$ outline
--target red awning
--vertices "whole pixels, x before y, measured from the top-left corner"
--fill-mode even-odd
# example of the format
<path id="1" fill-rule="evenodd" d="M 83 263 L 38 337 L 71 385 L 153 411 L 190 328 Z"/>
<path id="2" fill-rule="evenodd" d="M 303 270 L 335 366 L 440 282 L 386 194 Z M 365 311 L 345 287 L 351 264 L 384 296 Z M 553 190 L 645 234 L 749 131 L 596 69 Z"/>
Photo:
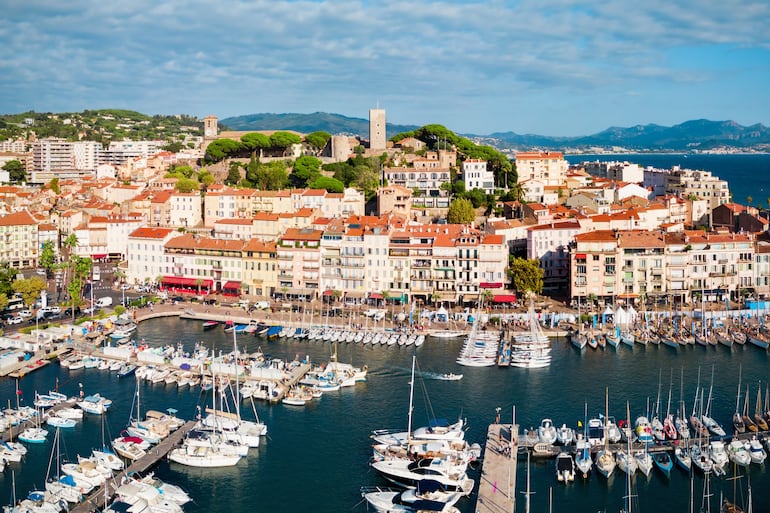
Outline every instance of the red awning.
<path id="1" fill-rule="evenodd" d="M 383 298 L 382 294 L 374 292 L 375 293 L 370 293 L 369 296 L 370 299 L 383 299 Z"/>
<path id="2" fill-rule="evenodd" d="M 213 280 L 207 279 L 191 278 L 171 276 L 164 276 L 161 280 L 163 284 L 168 285 L 176 285 L 190 287 L 198 287 L 198 280 L 200 280 L 200 286 L 203 288 L 211 288 L 213 284 Z"/>
<path id="3" fill-rule="evenodd" d="M 501 283 L 485 282 L 481 282 L 479 286 L 483 289 L 491 289 L 502 288 L 503 284 Z"/>
<path id="4" fill-rule="evenodd" d="M 229 281 L 225 282 L 222 288 L 224 289 L 237 290 L 241 288 L 241 282 L 239 281 Z"/>
<path id="5" fill-rule="evenodd" d="M 333 290 L 329 289 L 327 289 L 321 294 L 324 296 L 332 296 L 333 294 Z"/>
<path id="6" fill-rule="evenodd" d="M 586 258 L 586 254 L 582 253 L 580 253 L 575 255 L 575 258 L 581 260 L 585 260 Z"/>
<path id="7" fill-rule="evenodd" d="M 92 254 L 91 258 L 94 259 L 103 259 L 107 258 L 108 255 L 106 254 Z"/>
<path id="8" fill-rule="evenodd" d="M 493 298 L 493 302 L 498 303 L 512 303 L 517 301 L 517 296 L 514 294 L 504 294 L 502 295 L 494 295 Z"/>

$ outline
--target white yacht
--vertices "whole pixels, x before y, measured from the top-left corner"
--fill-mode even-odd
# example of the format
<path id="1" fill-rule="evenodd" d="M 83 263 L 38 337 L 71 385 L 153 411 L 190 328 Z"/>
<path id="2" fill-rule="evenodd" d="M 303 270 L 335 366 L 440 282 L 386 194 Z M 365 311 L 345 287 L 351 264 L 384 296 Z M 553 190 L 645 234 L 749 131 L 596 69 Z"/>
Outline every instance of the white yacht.
<path id="1" fill-rule="evenodd" d="M 459 511 L 453 505 L 463 496 L 459 492 L 448 492 L 441 483 L 432 479 L 427 478 L 418 481 L 415 489 L 399 490 L 376 488 L 362 490 L 362 495 L 373 509 L 380 513 L 409 513 L 421 511 L 428 511 L 442 513 L 455 513 Z"/>
<path id="2" fill-rule="evenodd" d="M 751 454 L 747 449 L 742 440 L 734 439 L 725 447 L 730 461 L 739 466 L 746 467 L 750 465 L 751 461 Z"/>
<path id="3" fill-rule="evenodd" d="M 551 419 L 546 418 L 542 420 L 540 425 L 537 429 L 537 433 L 539 441 L 545 443 L 550 444 L 554 444 L 557 440 L 557 431 Z"/>
<path id="4" fill-rule="evenodd" d="M 221 451 L 218 446 L 201 446 L 186 444 L 183 447 L 174 449 L 168 454 L 168 459 L 174 462 L 187 466 L 208 468 L 234 466 L 237 464 L 241 457 L 237 452 L 227 451 Z"/>
<path id="5" fill-rule="evenodd" d="M 463 464 L 455 465 L 446 459 L 430 458 L 426 458 L 416 461 L 397 459 L 371 462 L 371 467 L 378 471 L 386 479 L 400 486 L 413 487 L 422 479 L 428 478 L 438 481 L 447 491 L 458 492 L 464 495 L 470 494 L 474 485 L 474 481 L 468 478 L 465 470 L 467 465 Z"/>

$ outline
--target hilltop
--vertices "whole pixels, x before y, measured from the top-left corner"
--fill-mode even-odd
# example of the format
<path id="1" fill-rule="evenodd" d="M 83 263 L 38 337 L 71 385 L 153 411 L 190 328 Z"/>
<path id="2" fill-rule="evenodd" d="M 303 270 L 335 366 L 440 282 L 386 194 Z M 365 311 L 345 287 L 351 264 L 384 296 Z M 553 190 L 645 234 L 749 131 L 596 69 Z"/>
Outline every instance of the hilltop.
<path id="1" fill-rule="evenodd" d="M 183 141 L 186 136 L 203 136 L 203 122 L 195 117 L 183 114 L 177 115 L 146 115 L 135 111 L 118 109 L 101 109 L 99 110 L 88 110 L 78 113 L 40 113 L 32 111 L 16 114 L 0 114 L 0 140 L 23 137 L 33 130 L 37 138 L 58 137 L 70 140 L 94 140 L 104 143 L 120 140 L 154 140 Z"/>

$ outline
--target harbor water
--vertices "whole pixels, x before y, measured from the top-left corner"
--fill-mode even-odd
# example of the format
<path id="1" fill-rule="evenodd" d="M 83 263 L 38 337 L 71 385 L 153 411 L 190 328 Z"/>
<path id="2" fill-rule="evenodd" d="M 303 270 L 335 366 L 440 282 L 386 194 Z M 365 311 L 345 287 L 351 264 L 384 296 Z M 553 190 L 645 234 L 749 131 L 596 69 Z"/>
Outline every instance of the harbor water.
<path id="1" fill-rule="evenodd" d="M 468 419 L 467 440 L 482 443 L 499 407 L 503 422 L 509 422 L 515 405 L 516 422 L 523 428 L 536 427 L 544 416 L 573 427 L 582 420 L 586 401 L 590 418 L 604 412 L 605 388 L 609 391 L 610 414 L 622 419 L 629 400 L 632 418 L 646 411 L 648 398 L 654 403 L 661 375 L 663 409 L 673 376 L 673 402 L 679 402 L 681 371 L 684 375 L 684 399 L 690 412 L 700 368 L 700 385 L 708 392 L 713 367 L 712 415 L 731 433 L 731 416 L 735 409 L 740 368 L 743 386 L 750 386 L 749 409 L 753 414 L 758 385 L 764 397 L 766 380 L 770 379 L 768 354 L 752 346 L 728 348 L 691 347 L 675 351 L 667 347 L 624 347 L 579 353 L 563 339 L 553 339 L 552 366 L 541 369 L 465 368 L 454 363 L 463 341 L 428 339 L 422 347 L 364 346 L 346 343 L 337 345 L 338 361 L 369 367 L 368 382 L 326 394 L 304 407 L 256 403 L 256 409 L 270 431 L 261 446 L 231 469 L 192 469 L 162 460 L 155 474 L 186 489 L 195 501 L 185 506 L 185 512 L 297 512 L 338 513 L 367 510 L 359 492 L 360 486 L 388 484 L 369 468 L 371 430 L 407 427 L 411 357 L 416 353 L 418 370 L 414 396 L 414 427 L 425 425 L 430 417 Z M 61 431 L 61 454 L 71 460 L 102 444 L 102 430 L 107 440 L 117 437 L 128 421 L 135 389 L 134 377 L 119 379 L 112 373 L 95 369 L 69 371 L 54 363 L 19 380 L 22 403 L 31 405 L 36 390 L 42 393 L 56 387 L 69 395 L 98 393 L 115 401 L 102 423 L 100 417 L 88 416 L 75 428 Z M 532 511 L 549 511 L 549 492 L 552 488 L 552 511 L 619 511 L 627 491 L 623 474 L 606 481 L 594 472 L 588 480 L 565 485 L 556 481 L 553 461 L 531 462 Z M 200 322 L 168 318 L 142 322 L 135 336 L 153 346 L 182 343 L 190 351 L 198 340 L 224 353 L 232 351 L 232 337 L 219 329 L 203 332 Z M 649 479 L 637 474 L 633 481 L 639 511 L 689 511 L 690 477 L 675 468 L 669 480 L 654 472 Z M 51 454 L 52 432 L 47 443 L 30 446 L 25 462 L 10 464 L 0 476 L 0 503 L 10 504 L 13 473 L 18 497 L 43 486 Z M 194 419 L 197 406 L 212 402 L 200 389 L 177 389 L 176 385 L 141 383 L 142 410 L 175 408 L 183 419 Z M 243 335 L 238 340 L 239 348 L 287 360 L 309 356 L 313 362 L 328 361 L 333 347 L 324 342 L 283 339 L 271 341 Z M 770 471 L 752 464 L 749 473 L 754 496 L 754 512 L 770 512 Z M 734 481 L 712 476 L 713 509 L 721 491 L 732 499 Z M 16 404 L 15 381 L 6 379 L 0 383 L 3 406 Z M 525 458 L 519 460 L 517 491 L 524 491 L 526 472 Z M 475 493 L 457 504 L 463 513 L 475 511 Z M 695 510 L 700 509 L 703 480 L 695 476 Z M 453 381 L 433 379 L 446 372 L 463 373 L 463 380 Z M 250 414 L 251 404 L 243 403 L 246 417 Z M 524 512 L 522 495 L 516 508 Z M 478 480 L 478 470 L 470 474 Z"/>

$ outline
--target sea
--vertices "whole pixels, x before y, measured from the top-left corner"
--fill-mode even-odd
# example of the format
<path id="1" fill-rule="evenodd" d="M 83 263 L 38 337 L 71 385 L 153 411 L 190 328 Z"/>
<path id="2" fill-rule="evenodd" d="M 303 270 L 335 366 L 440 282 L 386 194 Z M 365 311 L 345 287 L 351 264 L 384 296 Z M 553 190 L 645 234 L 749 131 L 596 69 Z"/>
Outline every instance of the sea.
<path id="1" fill-rule="evenodd" d="M 713 175 L 728 181 L 733 201 L 745 205 L 749 196 L 752 200 L 752 205 L 761 208 L 770 208 L 770 154 L 702 154 L 680 153 L 639 153 L 637 154 L 592 154 L 570 155 L 564 157 L 572 164 L 588 161 L 626 161 L 639 164 L 644 167 L 650 166 L 662 169 L 668 169 L 675 165 L 687 169 L 711 171 Z"/>
<path id="2" fill-rule="evenodd" d="M 340 513 L 368 511 L 359 488 L 388 484 L 369 467 L 371 430 L 387 428 L 407 429 L 411 362 L 416 355 L 413 426 L 427 425 L 429 418 L 468 419 L 467 441 L 484 443 L 489 424 L 494 422 L 498 408 L 503 422 L 514 420 L 523 429 L 536 427 L 544 417 L 576 428 L 584 419 L 586 407 L 590 418 L 604 413 L 607 393 L 610 415 L 624 419 L 627 401 L 633 417 L 647 412 L 661 389 L 661 408 L 666 409 L 670 390 L 673 410 L 681 397 L 690 411 L 698 386 L 712 396 L 712 415 L 727 428 L 736 409 L 739 380 L 750 388 L 749 407 L 753 412 L 758 388 L 763 394 L 770 375 L 769 355 L 753 346 L 705 348 L 698 346 L 677 351 L 663 346 L 577 351 L 563 338 L 552 339 L 552 366 L 543 369 L 469 368 L 455 364 L 463 340 L 428 339 L 421 348 L 341 343 L 336 348 L 339 361 L 369 368 L 367 382 L 327 394 L 304 407 L 256 403 L 256 412 L 269 428 L 268 437 L 235 467 L 223 469 L 193 469 L 163 460 L 155 470 L 156 476 L 187 489 L 194 501 L 184 507 L 188 513 L 207 512 L 258 513 Z M 120 434 L 129 419 L 136 383 L 133 377 L 118 379 L 113 373 L 92 369 L 69 371 L 54 363 L 19 380 L 20 401 L 31 405 L 35 391 L 45 392 L 56 387 L 69 395 L 99 393 L 115 402 L 105 417 L 88 416 L 74 429 L 61 431 L 61 454 L 70 461 Z M 534 461 L 528 466 L 524 457 L 519 460 L 517 491 L 524 491 L 526 475 L 531 474 L 531 511 L 576 512 L 618 511 L 623 505 L 627 485 L 622 474 L 606 480 L 595 474 L 568 485 L 557 483 L 553 461 Z M 668 480 L 655 470 L 648 479 L 639 474 L 633 479 L 634 511 L 689 512 L 691 482 L 686 474 L 675 468 Z M 180 343 L 190 351 L 198 341 L 222 353 L 232 351 L 233 339 L 221 330 L 203 331 L 201 322 L 168 318 L 142 322 L 135 336 L 153 346 Z M 9 465 L 0 476 L 0 504 L 11 503 L 14 487 L 17 498 L 43 486 L 53 455 L 50 433 L 48 443 L 30 446 L 25 462 Z M 142 410 L 175 408 L 184 419 L 194 419 L 198 408 L 211 403 L 211 397 L 197 389 L 142 382 L 141 386 Z M 272 341 L 244 335 L 236 341 L 241 351 L 260 351 L 275 358 L 327 362 L 335 349 L 327 342 L 280 339 Z M 751 465 L 747 476 L 737 481 L 711 477 L 712 507 L 716 512 L 720 492 L 731 498 L 750 481 L 754 494 L 754 512 L 770 512 L 770 472 L 766 466 Z M 0 399 L 12 406 L 17 399 L 15 380 L 0 380 Z M 695 511 L 702 507 L 704 480 L 696 474 L 693 483 Z M 475 511 L 476 492 L 456 505 L 464 513 Z M 463 373 L 460 381 L 436 380 L 441 373 Z M 525 496 L 519 493 L 516 508 L 523 512 Z M 243 403 L 244 416 L 253 415 L 250 403 Z M 469 474 L 478 481 L 478 468 Z"/>

